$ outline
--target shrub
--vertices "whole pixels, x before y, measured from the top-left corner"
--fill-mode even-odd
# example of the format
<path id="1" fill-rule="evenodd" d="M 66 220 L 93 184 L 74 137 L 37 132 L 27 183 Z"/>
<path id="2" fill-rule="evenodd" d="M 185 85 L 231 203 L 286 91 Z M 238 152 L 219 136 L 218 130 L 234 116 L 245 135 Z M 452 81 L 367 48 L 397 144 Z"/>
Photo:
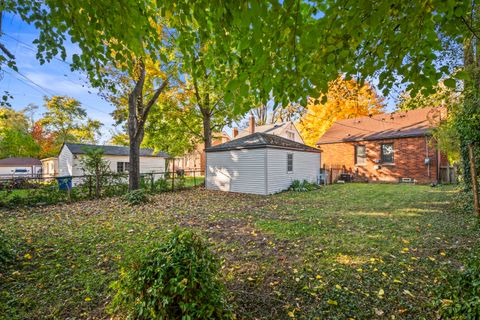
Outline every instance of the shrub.
<path id="1" fill-rule="evenodd" d="M 128 192 L 124 197 L 124 200 L 131 205 L 138 205 L 143 203 L 148 202 L 148 198 L 147 193 L 144 189 L 139 189 Z"/>
<path id="2" fill-rule="evenodd" d="M 0 272 L 5 270 L 8 265 L 13 262 L 13 261 L 15 257 L 15 253 L 13 249 L 13 246 L 11 242 L 1 230 L 0 231 Z"/>
<path id="3" fill-rule="evenodd" d="M 177 189 L 181 189 L 185 188 L 186 180 L 185 176 L 183 175 L 176 177 L 174 184 L 175 182 L 175 188 Z"/>
<path id="4" fill-rule="evenodd" d="M 220 263 L 211 252 L 205 242 L 197 235 L 190 231 L 175 230 L 166 242 L 158 245 L 146 254 L 138 261 L 132 263 L 128 269 L 122 269 L 120 279 L 112 284 L 112 288 L 117 291 L 109 310 L 114 313 L 123 313 L 134 319 L 233 319 L 232 313 L 227 304 L 224 287 L 219 279 Z"/>
<path id="5" fill-rule="evenodd" d="M 154 187 L 156 191 L 164 192 L 169 190 L 170 187 L 168 182 L 167 180 L 162 178 L 155 181 L 155 185 Z"/>
<path id="6" fill-rule="evenodd" d="M 318 185 L 313 183 L 311 183 L 306 180 L 300 181 L 298 180 L 294 180 L 291 185 L 289 189 L 289 190 L 297 192 L 304 192 L 311 191 L 317 189 L 318 189 Z"/>
<path id="7" fill-rule="evenodd" d="M 458 319 L 467 320 L 480 319 L 480 261 L 479 256 L 480 250 L 477 249 L 475 254 L 472 254 L 468 259 L 463 270 L 459 270 L 454 272 L 450 272 L 445 276 L 446 284 L 440 290 L 440 298 L 437 302 L 440 308 L 441 319 Z"/>

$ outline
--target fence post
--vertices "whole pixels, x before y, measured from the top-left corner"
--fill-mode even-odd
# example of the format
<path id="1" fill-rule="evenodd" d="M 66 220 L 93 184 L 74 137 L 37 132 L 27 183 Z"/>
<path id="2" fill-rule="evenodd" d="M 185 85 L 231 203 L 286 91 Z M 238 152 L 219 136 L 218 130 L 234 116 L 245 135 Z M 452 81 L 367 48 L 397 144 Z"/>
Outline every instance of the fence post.
<path id="1" fill-rule="evenodd" d="M 89 179 L 89 198 L 92 198 L 92 177 L 90 174 Z"/>
<path id="2" fill-rule="evenodd" d="M 196 172 L 194 169 L 193 173 L 194 183 L 195 188 L 196 186 Z"/>
<path id="3" fill-rule="evenodd" d="M 175 160 L 173 160 L 172 163 L 172 192 L 174 191 L 174 187 L 175 173 Z"/>
<path id="4" fill-rule="evenodd" d="M 154 175 L 152 171 L 151 176 L 151 192 L 155 191 L 154 190 Z"/>

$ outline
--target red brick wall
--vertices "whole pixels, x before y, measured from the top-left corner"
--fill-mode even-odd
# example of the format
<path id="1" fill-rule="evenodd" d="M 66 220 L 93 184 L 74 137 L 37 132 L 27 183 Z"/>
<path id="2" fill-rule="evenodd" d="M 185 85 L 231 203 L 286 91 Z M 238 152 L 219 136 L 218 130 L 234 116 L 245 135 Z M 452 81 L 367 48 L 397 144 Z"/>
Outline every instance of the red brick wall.
<path id="1" fill-rule="evenodd" d="M 370 141 L 337 143 L 319 145 L 322 152 L 321 159 L 321 167 L 329 170 L 330 166 L 337 168 L 342 168 L 344 172 L 348 172 L 354 175 L 355 179 L 360 181 L 385 182 L 397 182 L 402 178 L 410 178 L 414 179 L 419 183 L 428 183 L 437 181 L 437 151 L 433 139 L 422 137 L 415 137 L 411 138 L 402 138 Z M 382 143 L 393 143 L 394 151 L 394 165 L 378 163 L 374 162 L 381 159 L 380 147 Z M 366 164 L 362 165 L 355 165 L 355 145 L 366 145 Z M 446 157 L 443 154 L 440 161 L 442 166 L 447 165 Z M 430 157 L 430 166 L 425 165 L 425 158 Z M 373 167 L 377 165 L 381 166 L 378 170 Z M 426 146 L 428 146 L 428 156 L 427 153 Z"/>

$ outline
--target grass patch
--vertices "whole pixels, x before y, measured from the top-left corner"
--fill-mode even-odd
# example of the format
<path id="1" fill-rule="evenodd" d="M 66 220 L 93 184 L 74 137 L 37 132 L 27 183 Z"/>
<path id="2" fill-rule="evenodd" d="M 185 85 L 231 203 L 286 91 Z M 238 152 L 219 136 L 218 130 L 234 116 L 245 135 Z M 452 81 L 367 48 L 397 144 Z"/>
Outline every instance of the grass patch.
<path id="1" fill-rule="evenodd" d="M 475 217 L 467 213 L 450 212 L 449 205 L 455 194 L 454 188 L 404 185 L 347 184 L 303 193 L 287 192 L 267 197 L 207 191 L 199 188 L 176 192 L 153 195 L 149 203 L 133 207 L 113 198 L 44 207 L 0 211 L 0 228 L 9 239 L 13 239 L 18 254 L 13 265 L 0 276 L 0 308 L 5 319 L 46 318 L 108 318 L 105 307 L 111 300 L 113 294 L 108 285 L 118 278 L 119 267 L 125 259 L 162 240 L 177 226 L 194 229 L 209 239 L 216 253 L 225 258 L 225 264 L 222 273 L 238 318 L 243 319 L 301 319 L 390 318 L 403 319 L 422 318 L 431 319 L 436 317 L 435 292 L 445 284 L 444 274 L 462 267 L 465 255 L 479 243 Z"/>

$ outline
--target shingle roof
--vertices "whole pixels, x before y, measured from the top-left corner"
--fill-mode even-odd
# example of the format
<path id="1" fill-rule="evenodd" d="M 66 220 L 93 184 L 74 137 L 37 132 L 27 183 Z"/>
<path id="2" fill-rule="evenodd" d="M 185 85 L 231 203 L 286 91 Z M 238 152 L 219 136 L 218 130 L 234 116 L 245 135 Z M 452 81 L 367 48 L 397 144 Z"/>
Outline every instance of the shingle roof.
<path id="1" fill-rule="evenodd" d="M 390 139 L 397 138 L 412 137 L 429 135 L 432 128 L 437 126 L 443 113 L 443 108 L 425 108 L 406 111 L 399 111 L 389 114 L 380 114 L 371 116 L 336 121 L 326 133 L 318 140 L 317 145 L 332 143 L 371 140 Z"/>
<path id="2" fill-rule="evenodd" d="M 10 158 L 0 159 L 0 166 L 39 166 L 41 165 L 41 161 L 37 159 L 33 158 L 25 157 L 14 157 Z"/>
<path id="3" fill-rule="evenodd" d="M 275 135 L 260 132 L 256 132 L 247 136 L 236 139 L 219 145 L 208 148 L 204 151 L 211 152 L 232 150 L 245 149 L 250 149 L 270 147 L 273 148 L 293 150 L 309 152 L 320 152 L 318 149 Z"/>
<path id="4" fill-rule="evenodd" d="M 275 133 L 284 127 L 284 126 L 288 123 L 285 122 L 281 123 L 271 124 L 265 125 L 255 126 L 255 132 L 257 132 L 273 134 Z M 241 130 L 237 136 L 236 139 L 247 136 L 251 133 L 250 132 L 248 128 L 247 129 Z"/>
<path id="5" fill-rule="evenodd" d="M 78 144 L 70 143 L 64 143 L 73 154 L 86 154 L 86 149 L 91 148 L 100 148 L 103 150 L 105 155 L 128 156 L 130 155 L 129 147 L 122 146 L 104 145 L 79 144 Z M 155 154 L 153 149 L 149 148 L 140 148 L 140 156 L 149 157 L 160 157 L 167 158 L 170 156 L 166 153 L 161 151 Z"/>

